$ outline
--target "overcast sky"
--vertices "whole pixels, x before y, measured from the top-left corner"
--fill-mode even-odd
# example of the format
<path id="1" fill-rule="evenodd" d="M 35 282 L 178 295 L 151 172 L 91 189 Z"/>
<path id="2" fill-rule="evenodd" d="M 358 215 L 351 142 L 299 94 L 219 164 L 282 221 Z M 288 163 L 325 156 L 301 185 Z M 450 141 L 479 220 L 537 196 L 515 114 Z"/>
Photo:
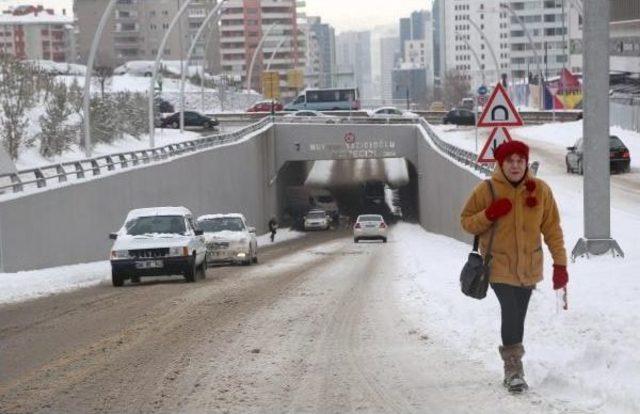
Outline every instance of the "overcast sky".
<path id="1" fill-rule="evenodd" d="M 350 30 L 356 30 L 371 29 L 379 25 L 397 24 L 398 18 L 408 16 L 413 10 L 430 9 L 432 0 L 306 0 L 306 14 L 314 16 L 321 16 L 324 21 L 333 25 L 338 32 Z M 27 4 L 41 4 L 47 7 L 54 7 L 58 9 L 66 8 L 71 11 L 73 0 L 0 0 L 0 8 L 5 9 L 8 5 Z"/>

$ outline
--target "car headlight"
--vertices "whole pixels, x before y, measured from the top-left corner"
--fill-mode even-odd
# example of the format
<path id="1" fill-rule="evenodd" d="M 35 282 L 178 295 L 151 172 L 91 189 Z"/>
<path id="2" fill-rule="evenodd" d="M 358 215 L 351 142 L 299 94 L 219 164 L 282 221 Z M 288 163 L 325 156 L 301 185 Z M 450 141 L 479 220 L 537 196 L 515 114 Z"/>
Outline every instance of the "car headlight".
<path id="1" fill-rule="evenodd" d="M 185 247 L 171 247 L 169 250 L 169 256 L 175 257 L 176 256 L 187 256 L 189 255 L 189 251 L 188 247 L 184 246 Z"/>
<path id="2" fill-rule="evenodd" d="M 125 259 L 129 258 L 129 254 L 128 250 L 112 250 L 111 253 L 111 259 L 114 260 Z"/>

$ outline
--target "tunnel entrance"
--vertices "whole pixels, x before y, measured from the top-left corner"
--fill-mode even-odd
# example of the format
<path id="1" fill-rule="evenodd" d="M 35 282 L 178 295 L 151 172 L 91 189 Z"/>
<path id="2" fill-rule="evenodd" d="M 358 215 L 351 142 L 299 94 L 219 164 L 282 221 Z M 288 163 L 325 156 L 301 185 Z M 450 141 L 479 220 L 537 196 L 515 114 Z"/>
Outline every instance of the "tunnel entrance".
<path id="1" fill-rule="evenodd" d="M 311 209 L 322 209 L 333 215 L 334 205 L 337 210 L 334 218 L 351 223 L 359 214 L 382 214 L 389 223 L 399 220 L 414 222 L 418 221 L 418 177 L 415 166 L 405 158 L 390 158 L 388 159 L 360 159 L 309 161 L 293 161 L 285 163 L 278 175 L 277 186 L 279 219 L 280 223 L 301 229 L 304 215 Z"/>

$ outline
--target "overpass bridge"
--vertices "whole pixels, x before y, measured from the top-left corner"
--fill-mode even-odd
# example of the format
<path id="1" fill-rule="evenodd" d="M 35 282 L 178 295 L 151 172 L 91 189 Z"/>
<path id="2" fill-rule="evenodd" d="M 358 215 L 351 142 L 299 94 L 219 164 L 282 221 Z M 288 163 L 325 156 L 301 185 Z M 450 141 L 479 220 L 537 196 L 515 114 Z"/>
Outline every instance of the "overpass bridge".
<path id="1" fill-rule="evenodd" d="M 460 230 L 458 213 L 472 187 L 491 171 L 475 162 L 476 155 L 441 141 L 424 119 L 383 121 L 364 119 L 344 120 L 340 123 L 267 117 L 234 133 L 214 135 L 196 140 L 149 150 L 115 154 L 36 169 L 0 175 L 0 271 L 8 272 L 101 260 L 105 260 L 110 246 L 107 234 L 118 229 L 130 209 L 149 206 L 184 205 L 197 215 L 214 212 L 241 211 L 259 231 L 265 231 L 268 218 L 282 213 L 286 185 L 303 183 L 314 161 L 331 161 L 341 166 L 361 160 L 405 159 L 408 171 L 408 182 L 394 184 L 404 186 L 414 204 L 415 218 L 426 230 L 466 241 L 470 238 Z M 349 183 L 349 172 L 339 168 L 331 173 Z"/>

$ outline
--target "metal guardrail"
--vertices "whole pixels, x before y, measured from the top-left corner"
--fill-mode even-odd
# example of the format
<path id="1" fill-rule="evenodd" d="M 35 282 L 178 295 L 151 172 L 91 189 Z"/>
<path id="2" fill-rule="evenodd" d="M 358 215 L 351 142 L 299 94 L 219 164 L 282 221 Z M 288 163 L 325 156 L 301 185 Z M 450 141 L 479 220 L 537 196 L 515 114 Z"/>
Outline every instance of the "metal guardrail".
<path id="1" fill-rule="evenodd" d="M 555 114 L 551 111 L 521 111 L 520 113 L 526 125 L 534 125 L 552 122 L 565 122 L 577 120 L 581 111 L 556 111 Z M 221 122 L 248 122 L 257 120 L 269 115 L 269 112 L 241 112 L 237 113 L 231 113 L 209 114 L 207 116 L 214 117 Z M 419 111 L 412 111 L 434 125 L 442 123 L 442 118 L 446 115 L 447 111 Z M 348 117 L 352 119 L 359 118 L 371 119 L 366 111 L 358 110 L 360 111 L 322 111 L 322 113 L 343 118 Z M 292 112 L 276 112 L 275 114 L 278 119 Z"/>
<path id="2" fill-rule="evenodd" d="M 237 141 L 246 135 L 262 128 L 272 121 L 268 116 L 258 122 L 233 132 L 213 135 L 193 140 L 170 144 L 156 148 L 111 154 L 92 158 L 49 165 L 41 167 L 0 175 L 0 195 L 9 190 L 16 193 L 24 191 L 26 187 L 37 188 L 47 187 L 50 181 L 61 183 L 73 180 L 80 180 L 100 175 L 105 172 L 124 169 L 134 166 L 165 160 L 182 154 Z M 2 184 L 3 181 L 11 184 Z"/>
<path id="3" fill-rule="evenodd" d="M 493 168 L 485 164 L 479 163 L 477 161 L 477 155 L 471 152 L 455 146 L 442 140 L 432 129 L 428 122 L 421 118 L 419 122 L 420 124 L 426 131 L 433 143 L 442 151 L 449 156 L 465 165 L 473 168 L 480 173 L 489 176 L 493 173 Z"/>

